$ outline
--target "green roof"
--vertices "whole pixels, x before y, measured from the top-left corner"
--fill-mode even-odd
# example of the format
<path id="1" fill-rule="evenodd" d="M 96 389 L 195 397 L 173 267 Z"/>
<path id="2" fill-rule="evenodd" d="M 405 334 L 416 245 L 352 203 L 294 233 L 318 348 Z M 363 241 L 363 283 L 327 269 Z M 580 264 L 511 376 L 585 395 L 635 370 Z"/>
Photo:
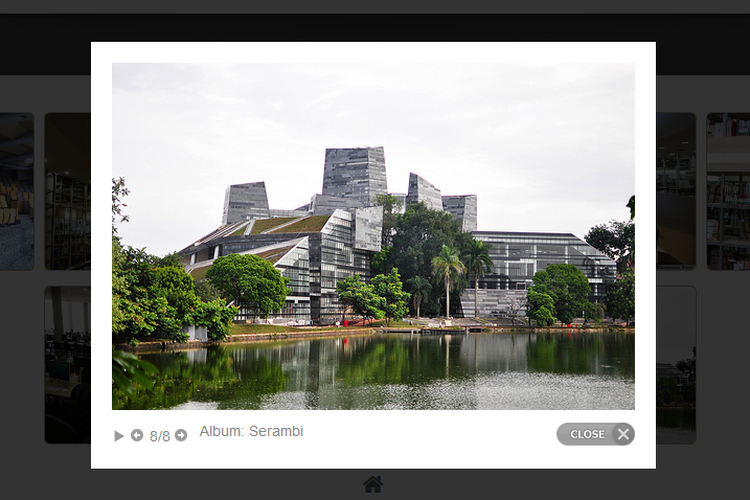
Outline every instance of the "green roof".
<path id="1" fill-rule="evenodd" d="M 274 228 L 278 226 L 292 221 L 296 219 L 296 217 L 281 217 L 283 218 L 260 219 L 256 220 L 252 230 L 250 234 L 259 234 L 263 232 Z"/>
<path id="2" fill-rule="evenodd" d="M 286 233 L 309 232 L 320 232 L 329 219 L 331 215 L 321 215 L 319 216 L 313 216 L 307 217 L 299 221 L 270 232 L 274 233 Z"/>

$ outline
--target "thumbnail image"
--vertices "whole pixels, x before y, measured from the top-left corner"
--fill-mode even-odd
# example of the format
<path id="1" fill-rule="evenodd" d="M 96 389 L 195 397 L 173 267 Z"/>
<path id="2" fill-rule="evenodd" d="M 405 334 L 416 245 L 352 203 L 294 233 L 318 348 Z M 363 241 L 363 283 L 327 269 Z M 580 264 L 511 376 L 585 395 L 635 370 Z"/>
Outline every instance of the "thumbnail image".
<path id="1" fill-rule="evenodd" d="M 34 116 L 29 113 L 0 113 L 0 270 L 31 270 L 34 264 L 33 250 L 34 218 L 34 184 L 33 180 L 34 160 Z"/>
<path id="2" fill-rule="evenodd" d="M 90 191 L 91 177 L 91 113 L 48 113 L 45 118 L 45 265 L 48 270 L 90 270 L 91 254 L 91 195 Z"/>
<path id="3" fill-rule="evenodd" d="M 249 64 L 227 65 L 115 64 L 113 68 L 112 339 L 114 358 L 112 409 L 536 409 L 634 409 L 635 366 L 634 69 L 632 65 Z"/>
<path id="4" fill-rule="evenodd" d="M 89 287 L 73 287 L 47 287 L 44 292 L 45 396 L 45 439 L 47 443 L 90 443 L 91 361 L 91 296 Z"/>
<path id="5" fill-rule="evenodd" d="M 657 367 L 657 394 L 656 398 L 657 424 L 656 435 L 658 444 L 662 445 L 693 444 L 696 440 L 696 373 L 697 321 L 696 316 L 697 298 L 695 288 L 683 286 L 657 286 Z"/>
<path id="6" fill-rule="evenodd" d="M 657 133 L 656 184 L 657 193 L 656 204 L 657 226 L 657 269 L 694 269 L 696 264 L 695 174 L 696 170 L 695 164 L 696 124 L 695 115 L 691 113 L 657 113 L 656 125 Z"/>
<path id="7" fill-rule="evenodd" d="M 712 113 L 707 116 L 706 158 L 707 164 L 707 265 L 710 270 L 750 270 L 750 113 Z"/>

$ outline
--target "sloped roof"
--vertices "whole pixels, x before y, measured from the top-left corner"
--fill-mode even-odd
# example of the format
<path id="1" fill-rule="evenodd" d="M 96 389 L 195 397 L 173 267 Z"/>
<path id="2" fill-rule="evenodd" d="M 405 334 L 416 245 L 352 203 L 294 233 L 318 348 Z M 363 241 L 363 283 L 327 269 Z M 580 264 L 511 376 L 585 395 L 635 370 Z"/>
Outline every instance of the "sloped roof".
<path id="1" fill-rule="evenodd" d="M 187 246 L 183 251 L 187 250 L 192 247 L 198 246 L 209 242 L 216 239 L 232 236 L 242 236 L 246 232 L 248 224 L 253 224 L 248 236 L 264 234 L 309 233 L 320 232 L 332 215 L 309 215 L 311 216 L 293 217 L 283 217 L 264 219 L 249 220 L 221 226 Z"/>
<path id="2" fill-rule="evenodd" d="M 280 243 L 265 246 L 238 253 L 243 254 L 255 255 L 275 265 L 280 260 L 290 251 L 303 241 L 306 237 L 287 240 Z M 205 279 L 207 273 L 214 263 L 215 259 L 208 260 L 199 262 L 192 266 L 188 266 L 187 272 L 196 282 Z"/>

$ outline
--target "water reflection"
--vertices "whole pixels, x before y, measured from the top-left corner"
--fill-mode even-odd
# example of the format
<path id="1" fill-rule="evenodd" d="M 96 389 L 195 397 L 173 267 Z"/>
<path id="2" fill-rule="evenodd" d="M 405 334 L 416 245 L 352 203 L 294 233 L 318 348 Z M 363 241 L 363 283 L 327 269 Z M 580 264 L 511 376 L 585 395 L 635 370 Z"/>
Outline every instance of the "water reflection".
<path id="1" fill-rule="evenodd" d="M 216 346 L 198 351 L 161 353 L 141 356 L 160 368 L 162 379 L 154 394 L 139 394 L 135 401 L 119 406 L 126 409 L 432 409 L 634 409 L 634 336 L 629 334 L 580 334 L 513 334 L 423 337 L 418 335 L 377 335 Z"/>

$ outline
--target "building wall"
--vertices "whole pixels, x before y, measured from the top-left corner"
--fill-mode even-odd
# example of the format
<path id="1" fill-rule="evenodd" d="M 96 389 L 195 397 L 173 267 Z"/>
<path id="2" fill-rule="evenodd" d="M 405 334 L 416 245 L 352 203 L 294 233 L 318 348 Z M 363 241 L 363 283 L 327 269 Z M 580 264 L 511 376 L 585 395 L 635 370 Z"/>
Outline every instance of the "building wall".
<path id="1" fill-rule="evenodd" d="M 337 197 L 328 195 L 316 194 L 311 199 L 310 208 L 311 206 L 311 212 L 315 215 L 331 215 L 336 209 L 351 210 L 361 206 L 359 200 L 354 199 Z"/>
<path id="2" fill-rule="evenodd" d="M 496 290 L 501 291 L 526 290 L 532 283 L 532 278 L 536 272 L 546 269 L 548 265 L 564 263 L 575 265 L 587 278 L 592 290 L 588 300 L 599 301 L 604 299 L 606 283 L 614 280 L 616 275 L 616 265 L 613 260 L 570 233 L 476 232 L 472 233 L 474 238 L 490 245 L 489 254 L 493 264 L 492 272 L 479 279 L 479 292 Z M 491 315 L 493 310 L 499 310 L 503 300 L 508 294 L 491 292 L 486 294 L 480 315 Z M 465 315 L 473 315 L 473 304 L 474 288 L 465 289 L 461 299 Z M 493 297 L 497 297 L 499 301 L 497 308 L 492 303 Z M 465 306 L 464 302 L 469 303 L 470 307 Z"/>
<path id="3" fill-rule="evenodd" d="M 477 230 L 477 195 L 463 195 L 459 196 L 442 196 L 443 209 L 451 214 L 460 222 L 462 231 L 469 232 L 473 232 Z"/>
<path id="4" fill-rule="evenodd" d="M 382 147 L 368 148 L 326 149 L 322 195 L 356 200 L 358 206 L 363 207 L 372 205 L 377 196 L 387 194 L 387 185 L 385 169 L 384 152 Z"/>
<path id="5" fill-rule="evenodd" d="M 222 224 L 230 224 L 246 220 L 249 218 L 267 218 L 269 215 L 269 207 L 265 184 L 264 182 L 251 183 L 234 185 L 230 185 L 226 191 Z"/>
<path id="6" fill-rule="evenodd" d="M 354 248 L 360 250 L 364 250 L 378 253 L 381 249 L 382 237 L 383 211 L 383 207 L 379 206 L 374 207 L 360 208 L 355 210 L 355 221 Z"/>
<path id="7" fill-rule="evenodd" d="M 476 297 L 478 317 L 509 318 L 515 313 L 515 319 L 521 319 L 525 317 L 526 290 L 479 289 Z M 463 291 L 460 298 L 462 310 L 464 317 L 473 317 L 475 308 L 475 299 L 474 288 Z"/>
<path id="8" fill-rule="evenodd" d="M 410 172 L 408 192 L 406 196 L 406 204 L 409 205 L 424 202 L 427 207 L 434 210 L 443 211 L 443 203 L 441 193 L 439 189 L 421 177 Z"/>

